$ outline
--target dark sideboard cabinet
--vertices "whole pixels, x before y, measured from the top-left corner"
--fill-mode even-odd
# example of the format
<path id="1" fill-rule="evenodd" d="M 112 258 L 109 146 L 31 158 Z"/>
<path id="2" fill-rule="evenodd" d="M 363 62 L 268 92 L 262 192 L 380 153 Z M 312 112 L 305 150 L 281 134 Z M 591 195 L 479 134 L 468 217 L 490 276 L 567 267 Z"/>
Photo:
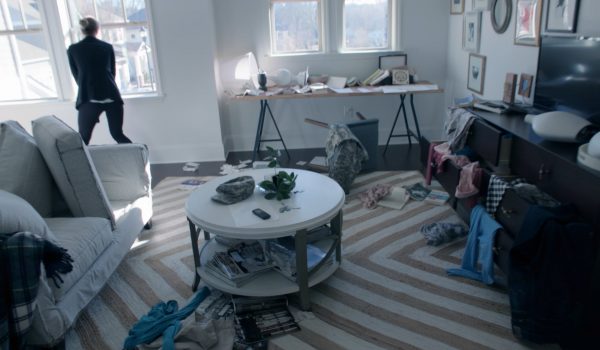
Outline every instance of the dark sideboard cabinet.
<path id="1" fill-rule="evenodd" d="M 522 115 L 504 115 L 488 112 L 473 110 L 472 112 L 478 117 L 470 128 L 467 145 L 489 165 L 489 169 L 484 172 L 480 196 L 485 196 L 490 173 L 509 170 L 511 175 L 523 178 L 561 202 L 574 204 L 584 220 L 593 225 L 596 233 L 600 232 L 600 174 L 577 164 L 576 158 L 579 144 L 547 141 L 543 140 L 532 131 L 530 124 L 525 123 Z M 437 179 L 452 196 L 450 203 L 463 218 L 468 220 L 470 209 L 467 204 L 452 197 L 460 175 L 460 169 L 446 163 L 445 172 L 436 175 Z M 423 139 L 421 145 L 421 157 L 426 165 L 429 140 Z"/>
<path id="2" fill-rule="evenodd" d="M 525 179 L 529 183 L 533 184 L 560 202 L 574 204 L 584 221 L 590 223 L 594 228 L 598 245 L 600 244 L 600 174 L 579 165 L 576 160 L 579 144 L 546 141 L 538 137 L 532 130 L 530 124 L 525 123 L 522 115 L 504 115 L 476 110 L 471 111 L 478 117 L 469 130 L 467 144 L 483 161 L 486 166 L 482 175 L 482 187 L 477 198 L 458 199 L 453 196 L 460 177 L 460 169 L 449 162 L 444 163 L 444 172 L 434 174 L 437 180 L 451 196 L 449 203 L 464 221 L 469 222 L 470 212 L 477 199 L 485 201 L 489 179 L 492 173 L 507 174 Z M 494 259 L 502 271 L 508 272 L 508 254 L 515 236 L 519 231 L 530 204 L 511 190 L 507 190 L 496 212 L 496 219 L 504 227 L 495 238 Z M 421 143 L 421 159 L 426 166 L 430 141 L 422 138 Z M 600 288 L 600 260 L 596 267 L 598 277 L 596 283 Z"/>

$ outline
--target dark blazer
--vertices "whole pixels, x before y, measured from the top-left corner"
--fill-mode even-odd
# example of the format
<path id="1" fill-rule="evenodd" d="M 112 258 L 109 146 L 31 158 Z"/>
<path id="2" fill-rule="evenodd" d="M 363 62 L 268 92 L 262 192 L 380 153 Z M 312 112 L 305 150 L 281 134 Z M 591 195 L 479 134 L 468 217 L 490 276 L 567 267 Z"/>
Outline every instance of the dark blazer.
<path id="1" fill-rule="evenodd" d="M 112 45 L 98 39 L 92 36 L 86 36 L 83 40 L 70 46 L 67 51 L 71 71 L 76 81 L 79 88 L 76 104 L 78 110 L 81 104 L 88 102 L 92 99 L 97 100 L 103 100 L 109 98 L 118 102 L 123 103 L 120 93 L 115 81 L 116 70 L 115 55 Z"/>

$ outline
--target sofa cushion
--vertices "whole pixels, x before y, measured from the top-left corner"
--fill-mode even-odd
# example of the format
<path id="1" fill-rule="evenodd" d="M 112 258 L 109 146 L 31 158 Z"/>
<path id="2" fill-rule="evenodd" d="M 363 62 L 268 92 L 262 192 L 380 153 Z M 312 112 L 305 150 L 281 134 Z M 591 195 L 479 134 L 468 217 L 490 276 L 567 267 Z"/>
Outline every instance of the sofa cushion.
<path id="1" fill-rule="evenodd" d="M 0 233 L 6 233 L 29 232 L 37 234 L 43 238 L 57 242 L 56 238 L 52 233 L 43 219 L 28 202 L 16 195 L 0 189 Z"/>
<path id="2" fill-rule="evenodd" d="M 59 245 L 67 250 L 73 260 L 73 270 L 65 275 L 61 275 L 64 281 L 58 289 L 53 283 L 49 283 L 57 302 L 61 300 L 63 296 L 90 268 L 96 260 L 112 242 L 113 236 L 109 220 L 104 218 L 88 217 L 83 218 L 50 218 L 46 219 L 48 226 L 55 234 Z"/>
<path id="3" fill-rule="evenodd" d="M 0 189 L 13 193 L 24 199 L 32 205 L 41 216 L 46 217 L 51 216 L 52 210 L 52 198 L 55 193 L 55 186 L 51 175 L 33 137 L 16 121 L 5 121 L 0 124 Z"/>
<path id="4" fill-rule="evenodd" d="M 109 219 L 114 230 L 115 221 L 107 197 L 89 154 L 79 134 L 55 116 L 45 116 L 32 121 L 33 134 L 44 159 L 73 215 L 77 217 L 99 217 Z"/>

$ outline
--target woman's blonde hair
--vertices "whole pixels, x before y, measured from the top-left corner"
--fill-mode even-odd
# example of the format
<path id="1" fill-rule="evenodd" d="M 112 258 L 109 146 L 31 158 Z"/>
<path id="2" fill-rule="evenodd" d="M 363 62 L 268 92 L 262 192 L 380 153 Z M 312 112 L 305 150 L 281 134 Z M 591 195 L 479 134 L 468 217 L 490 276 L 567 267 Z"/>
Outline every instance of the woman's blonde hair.
<path id="1" fill-rule="evenodd" d="M 81 19 L 80 19 L 79 23 L 81 30 L 84 35 L 95 35 L 98 31 L 99 27 L 99 23 L 98 22 L 95 18 L 88 16 Z"/>

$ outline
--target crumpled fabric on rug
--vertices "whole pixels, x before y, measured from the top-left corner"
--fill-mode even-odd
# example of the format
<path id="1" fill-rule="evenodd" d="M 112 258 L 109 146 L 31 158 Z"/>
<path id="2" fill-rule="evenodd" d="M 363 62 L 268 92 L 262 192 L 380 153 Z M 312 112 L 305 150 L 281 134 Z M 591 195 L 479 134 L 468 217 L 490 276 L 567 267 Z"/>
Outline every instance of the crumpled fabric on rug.
<path id="1" fill-rule="evenodd" d="M 235 335 L 233 322 L 233 318 L 225 319 L 226 318 L 197 321 L 194 317 L 189 317 L 182 322 L 181 330 L 176 335 L 174 339 L 174 349 L 181 350 L 228 350 L 232 349 Z M 149 344 L 143 344 L 139 346 L 140 349 L 145 350 L 163 349 L 163 336 L 157 338 Z"/>
<path id="2" fill-rule="evenodd" d="M 347 125 L 339 124 L 331 124 L 326 144 L 327 163 L 329 166 L 329 177 L 335 180 L 343 189 L 346 194 L 348 194 L 353 181 L 361 170 L 363 161 L 368 160 L 369 156 L 362 144 L 350 130 Z"/>
<path id="3" fill-rule="evenodd" d="M 463 225 L 454 223 L 448 223 L 443 222 L 439 223 L 433 223 L 422 226 L 420 230 L 425 237 L 428 245 L 437 246 L 442 244 L 447 243 L 457 238 L 465 236 L 468 232 L 468 231 Z"/>
<path id="4" fill-rule="evenodd" d="M 370 209 L 373 209 L 377 207 L 377 203 L 383 198 L 391 193 L 392 185 L 386 184 L 377 184 L 366 191 L 359 194 L 359 198 L 363 204 L 363 207 Z"/>

